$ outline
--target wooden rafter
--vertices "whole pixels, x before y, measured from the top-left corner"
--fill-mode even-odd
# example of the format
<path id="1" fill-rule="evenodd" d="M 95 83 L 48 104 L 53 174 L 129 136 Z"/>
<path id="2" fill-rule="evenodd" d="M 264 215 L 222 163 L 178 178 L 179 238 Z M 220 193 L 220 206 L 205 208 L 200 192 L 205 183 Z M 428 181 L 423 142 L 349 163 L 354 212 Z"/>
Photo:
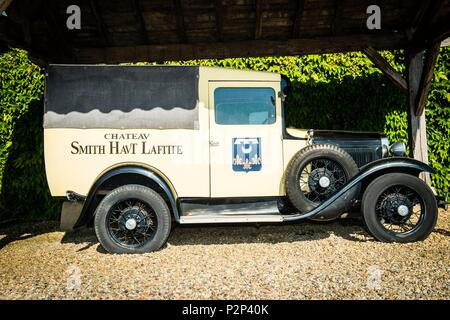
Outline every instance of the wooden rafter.
<path id="1" fill-rule="evenodd" d="M 107 30 L 97 6 L 95 2 L 95 0 L 89 0 L 89 3 L 91 11 L 95 19 L 96 25 L 97 25 L 97 29 L 101 36 L 104 45 L 107 46 L 111 44 L 111 42 L 108 35 Z"/>
<path id="2" fill-rule="evenodd" d="M 50 5 L 46 2 L 43 2 L 41 9 L 41 13 L 47 26 L 48 33 L 52 39 L 55 46 L 55 48 L 52 48 L 52 51 L 57 51 L 59 57 L 70 57 L 71 53 L 71 49 L 67 43 L 66 39 L 68 35 L 63 31 L 65 30 L 64 25 L 58 22 L 55 13 L 53 9 L 54 7 Z"/>
<path id="3" fill-rule="evenodd" d="M 406 80 L 386 61 L 375 49 L 371 47 L 363 48 L 363 51 L 366 55 L 385 75 L 399 88 L 406 94 L 408 87 Z"/>
<path id="4" fill-rule="evenodd" d="M 13 0 L 0 0 L 0 14 L 7 9 Z"/>
<path id="5" fill-rule="evenodd" d="M 426 38 L 429 39 L 430 43 L 441 42 L 450 37 L 450 13 L 444 20 L 443 18 L 444 21 L 438 24 L 433 26 L 430 30 L 430 33 L 434 35 L 434 37 L 430 38 Z"/>
<path id="6" fill-rule="evenodd" d="M 19 25 L 10 20 L 6 19 L 0 19 L 0 39 L 8 42 L 15 46 L 22 47 L 24 43 L 21 43 L 22 37 L 23 36 L 20 28 L 17 27 L 21 25 Z"/>
<path id="7" fill-rule="evenodd" d="M 411 35 L 412 35 L 416 32 L 418 28 L 422 23 L 425 17 L 426 13 L 429 8 L 431 4 L 431 1 L 421 1 L 414 17 L 411 22 L 410 31 Z"/>
<path id="8" fill-rule="evenodd" d="M 331 26 L 331 32 L 333 35 L 340 34 L 342 30 L 342 25 L 343 5 L 343 0 L 335 0 L 334 7 L 334 13 L 333 20 Z"/>
<path id="9" fill-rule="evenodd" d="M 256 40 L 260 39 L 262 35 L 263 15 L 263 4 L 264 0 L 255 0 L 255 32 L 254 37 Z"/>
<path id="10" fill-rule="evenodd" d="M 215 0 L 215 20 L 216 30 L 217 40 L 219 41 L 223 41 L 223 24 L 224 8 L 222 4 L 222 0 Z"/>
<path id="11" fill-rule="evenodd" d="M 143 44 L 147 44 L 149 39 L 148 38 L 147 29 L 146 31 L 145 21 L 142 12 L 142 8 L 140 2 L 140 0 L 134 0 L 132 1 L 133 9 L 135 14 L 137 26 L 137 30 L 139 31 Z"/>
<path id="12" fill-rule="evenodd" d="M 176 16 L 177 30 L 178 35 L 180 42 L 181 43 L 185 43 L 187 42 L 186 29 L 184 21 L 183 10 L 181 0 L 174 0 L 174 7 Z"/>
<path id="13" fill-rule="evenodd" d="M 410 37 L 417 39 L 422 37 L 427 34 L 427 29 L 434 25 L 440 9 L 445 0 L 424 0 L 426 1 L 421 1 L 420 5 L 413 19 L 410 27 L 408 32 Z"/>
<path id="14" fill-rule="evenodd" d="M 415 113 L 416 116 L 421 116 L 424 111 L 426 105 L 428 93 L 430 88 L 433 76 L 433 73 L 439 52 L 440 46 L 440 42 L 436 42 L 429 48 L 428 48 L 423 68 L 423 70 L 419 87 L 416 100 Z"/>
<path id="15" fill-rule="evenodd" d="M 298 38 L 300 35 L 301 24 L 301 20 L 303 15 L 305 3 L 306 0 L 297 0 L 297 5 L 295 13 L 293 26 L 292 31 L 292 38 Z"/>
<path id="16" fill-rule="evenodd" d="M 187 44 L 164 44 L 140 46 L 133 46 L 98 48 L 80 48 L 76 49 L 77 62 L 82 63 L 95 63 L 103 61 L 105 63 L 113 63 L 127 61 L 154 61 L 199 59 L 206 58 L 219 58 L 288 55 L 297 55 L 315 53 L 328 53 L 348 51 L 358 51 L 370 46 L 387 48 L 399 45 L 406 45 L 406 39 L 404 35 L 399 33 L 380 33 L 375 35 L 345 35 L 332 37 L 314 38 L 304 38 L 284 40 L 263 40 L 239 41 Z"/>

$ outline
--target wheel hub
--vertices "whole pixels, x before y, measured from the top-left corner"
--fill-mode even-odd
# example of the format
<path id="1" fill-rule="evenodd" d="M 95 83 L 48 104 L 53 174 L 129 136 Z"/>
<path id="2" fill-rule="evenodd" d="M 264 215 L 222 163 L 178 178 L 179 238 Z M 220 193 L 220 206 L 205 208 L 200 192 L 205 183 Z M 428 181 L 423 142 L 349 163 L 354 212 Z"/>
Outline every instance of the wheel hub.
<path id="1" fill-rule="evenodd" d="M 308 200 L 314 203 L 320 203 L 328 198 L 342 187 L 347 181 L 346 173 L 340 164 L 333 160 L 325 158 L 319 158 L 312 161 L 303 167 L 299 177 L 300 188 Z"/>
<path id="2" fill-rule="evenodd" d="M 405 205 L 399 205 L 397 209 L 397 213 L 401 216 L 403 217 L 407 216 L 409 212 L 409 208 Z"/>
<path id="3" fill-rule="evenodd" d="M 133 218 L 131 218 L 127 220 L 126 219 L 125 226 L 128 230 L 132 230 L 136 228 L 137 224 L 137 221 Z"/>
<path id="4" fill-rule="evenodd" d="M 386 197 L 382 204 L 383 211 L 385 219 L 389 222 L 395 224 L 402 224 L 409 219 L 411 213 L 411 209 L 412 205 L 408 198 L 404 195 L 400 194 L 392 194 L 387 196 Z"/>
<path id="5" fill-rule="evenodd" d="M 136 207 L 131 207 L 124 211 L 121 216 L 120 220 L 122 229 L 125 230 L 136 232 L 140 231 L 141 229 L 145 227 L 146 223 L 146 213 L 143 209 Z"/>
<path id="6" fill-rule="evenodd" d="M 133 247 L 140 247 L 149 241 L 150 241 L 157 231 L 158 222 L 156 212 L 147 204 L 137 199 L 126 199 L 113 205 L 108 214 L 108 230 L 114 241 L 120 246 Z"/>
<path id="7" fill-rule="evenodd" d="M 330 184 L 330 179 L 326 176 L 322 176 L 319 180 L 319 185 L 323 188 L 327 188 Z"/>
<path id="8" fill-rule="evenodd" d="M 327 192 L 327 190 L 333 182 L 335 180 L 333 175 L 330 171 L 325 168 L 317 168 L 311 172 L 309 179 L 309 185 L 310 189 L 317 192 L 322 194 Z"/>

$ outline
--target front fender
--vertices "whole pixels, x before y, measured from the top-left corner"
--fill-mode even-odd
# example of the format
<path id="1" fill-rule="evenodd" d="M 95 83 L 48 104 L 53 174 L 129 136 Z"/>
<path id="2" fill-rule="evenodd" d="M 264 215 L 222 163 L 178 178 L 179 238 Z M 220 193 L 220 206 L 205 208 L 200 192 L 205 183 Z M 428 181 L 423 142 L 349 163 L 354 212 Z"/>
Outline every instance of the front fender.
<path id="1" fill-rule="evenodd" d="M 332 196 L 315 208 L 307 212 L 293 215 L 287 215 L 283 216 L 283 221 L 294 221 L 313 217 L 319 214 L 337 200 L 349 190 L 360 183 L 386 173 L 399 172 L 407 173 L 418 176 L 422 172 L 434 173 L 435 171 L 429 165 L 414 159 L 399 157 L 394 157 L 390 158 L 386 158 L 377 160 L 363 166 L 358 174 L 348 181 L 345 186 Z"/>

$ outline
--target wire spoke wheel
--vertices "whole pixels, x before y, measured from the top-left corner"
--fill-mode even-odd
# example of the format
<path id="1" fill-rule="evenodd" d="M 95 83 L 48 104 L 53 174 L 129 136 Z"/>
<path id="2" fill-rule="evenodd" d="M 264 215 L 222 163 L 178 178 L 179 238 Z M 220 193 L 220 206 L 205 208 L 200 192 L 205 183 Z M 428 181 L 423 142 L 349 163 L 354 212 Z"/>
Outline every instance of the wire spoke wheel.
<path id="1" fill-rule="evenodd" d="M 378 240 L 386 242 L 399 242 L 403 243 L 407 242 L 422 241 L 432 232 L 436 224 L 438 213 L 437 201 L 431 188 L 422 180 L 418 177 L 407 173 L 393 173 L 384 174 L 376 178 L 369 184 L 364 192 L 361 203 L 361 207 L 365 224 L 369 232 Z"/>
<path id="2" fill-rule="evenodd" d="M 405 235 L 414 231 L 419 228 L 424 219 L 425 207 L 422 199 L 417 192 L 405 185 L 395 185 L 389 187 L 383 191 L 376 201 L 375 210 L 376 215 L 379 222 L 383 227 L 390 232 L 400 235 Z"/>
<path id="3" fill-rule="evenodd" d="M 137 199 L 127 199 L 118 202 L 112 206 L 107 215 L 107 229 L 112 239 L 118 244 L 125 247 L 134 248 L 141 247 L 149 241 L 152 240 L 156 232 L 158 223 L 157 217 L 154 211 L 149 205 L 142 201 Z"/>
<path id="4" fill-rule="evenodd" d="M 347 175 L 341 164 L 334 160 L 326 158 L 316 158 L 305 164 L 300 170 L 298 180 L 300 189 L 308 200 L 316 204 L 319 204 L 341 189 L 346 183 L 348 179 Z"/>
<path id="5" fill-rule="evenodd" d="M 343 188 L 346 183 L 358 173 L 359 169 L 353 158 L 344 150 L 334 145 L 324 144 L 313 144 L 302 149 L 295 154 L 290 161 L 286 169 L 285 177 L 285 182 L 286 194 L 291 204 L 301 213 L 305 213 L 317 207 L 324 201 Z M 360 184 L 347 191 L 336 201 L 323 210 L 317 215 L 308 219 L 322 221 L 330 221 L 336 219 L 353 206 L 354 201 L 359 194 Z"/>

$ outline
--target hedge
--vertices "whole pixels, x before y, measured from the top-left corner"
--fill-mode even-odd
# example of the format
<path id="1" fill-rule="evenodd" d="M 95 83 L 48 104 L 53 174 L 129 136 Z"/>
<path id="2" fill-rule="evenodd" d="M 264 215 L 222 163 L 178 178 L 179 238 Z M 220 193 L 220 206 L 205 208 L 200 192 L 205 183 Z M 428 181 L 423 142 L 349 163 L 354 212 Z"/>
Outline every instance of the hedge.
<path id="1" fill-rule="evenodd" d="M 43 132 L 42 127 L 43 105 L 44 79 L 42 69 L 30 62 L 25 51 L 20 50 L 12 50 L 0 56 L 0 106 L 1 110 L 0 127 L 0 221 L 20 218 L 25 219 L 54 219 L 58 215 L 60 201 L 55 200 L 50 196 L 45 175 L 43 152 Z"/>
<path id="2" fill-rule="evenodd" d="M 367 131 L 384 131 L 392 142 L 400 139 L 407 141 L 406 99 L 377 68 L 361 53 L 337 54 L 279 57 L 196 60 L 181 62 L 165 62 L 173 64 L 204 65 L 277 72 L 285 75 L 291 79 L 293 88 L 286 110 L 286 120 L 288 127 Z M 15 49 L 0 55 L 0 104 L 1 108 L 0 143 L 0 220 L 17 218 L 50 219 L 57 218 L 60 202 L 50 197 L 45 177 L 43 158 L 42 125 L 43 101 L 43 70 L 29 61 L 24 51 Z M 450 156 L 450 81 L 448 77 L 450 69 L 450 48 L 441 49 L 426 110 L 428 143 L 430 164 L 437 172 L 432 178 L 432 182 L 439 194 L 450 196 Z M 382 52 L 383 56 L 392 63 L 399 72 L 404 73 L 401 52 Z"/>

